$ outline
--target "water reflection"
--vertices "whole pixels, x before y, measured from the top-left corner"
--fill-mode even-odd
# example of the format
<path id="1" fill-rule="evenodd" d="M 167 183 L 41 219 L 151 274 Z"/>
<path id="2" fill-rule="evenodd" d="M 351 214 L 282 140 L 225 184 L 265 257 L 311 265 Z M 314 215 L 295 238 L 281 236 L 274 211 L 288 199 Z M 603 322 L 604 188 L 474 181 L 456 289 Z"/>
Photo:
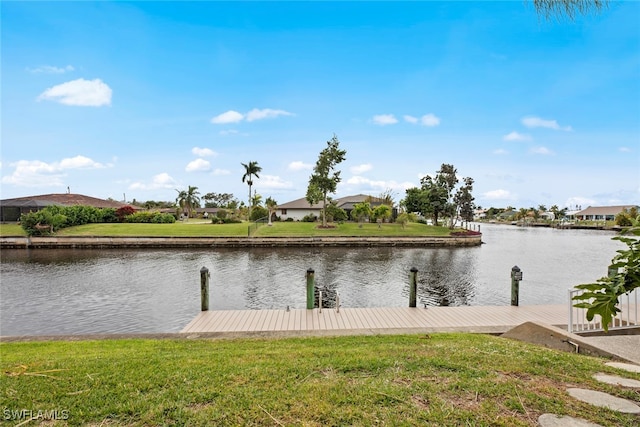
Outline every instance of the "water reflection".
<path id="1" fill-rule="evenodd" d="M 343 307 L 407 306 L 409 297 L 409 269 L 418 268 L 418 301 L 420 305 L 508 305 L 510 297 L 510 269 L 517 264 L 524 272 L 520 296 L 520 304 L 558 304 L 567 301 L 567 289 L 576 284 L 592 281 L 605 274 L 609 261 L 623 245 L 610 239 L 614 234 L 606 232 L 571 230 L 527 229 L 505 226 L 483 226 L 483 246 L 470 248 L 321 248 L 192 250 L 3 250 L 0 265 L 0 333 L 4 335 L 118 332 L 159 332 L 180 331 L 200 309 L 199 271 L 205 265 L 211 273 L 210 309 L 278 309 L 306 307 L 306 270 L 313 267 L 317 285 L 325 290 L 323 296 L 327 305 L 334 305 L 338 293 Z"/>

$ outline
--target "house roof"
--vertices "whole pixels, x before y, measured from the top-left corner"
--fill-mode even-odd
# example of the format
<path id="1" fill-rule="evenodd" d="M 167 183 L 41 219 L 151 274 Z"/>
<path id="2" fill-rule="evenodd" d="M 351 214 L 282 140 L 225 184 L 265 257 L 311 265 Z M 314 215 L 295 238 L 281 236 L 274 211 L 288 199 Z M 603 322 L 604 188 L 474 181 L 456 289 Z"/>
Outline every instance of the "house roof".
<path id="1" fill-rule="evenodd" d="M 277 206 L 277 209 L 322 209 L 322 203 L 317 203 L 313 205 L 310 205 L 306 198 L 301 198 Z"/>
<path id="2" fill-rule="evenodd" d="M 633 205 L 627 205 L 623 206 L 599 206 L 594 207 L 590 206 L 585 209 L 573 213 L 573 215 L 579 216 L 586 215 L 616 215 L 620 213 L 625 210 L 631 209 L 633 207 L 639 208 Z"/>
<path id="3" fill-rule="evenodd" d="M 356 195 L 346 196 L 334 200 L 337 206 L 343 209 L 352 209 L 354 204 L 361 203 L 369 199 L 374 206 L 382 203 L 382 199 L 364 194 L 358 194 Z M 322 209 L 322 201 L 313 205 L 310 205 L 306 198 L 301 198 L 277 206 L 277 209 Z"/>
<path id="4" fill-rule="evenodd" d="M 0 206 L 27 207 L 41 208 L 52 205 L 65 206 L 81 205 L 88 206 L 92 206 L 98 208 L 118 208 L 129 205 L 127 204 L 112 200 L 106 200 L 78 194 L 61 193 L 59 194 L 53 194 L 39 195 L 0 200 Z"/>

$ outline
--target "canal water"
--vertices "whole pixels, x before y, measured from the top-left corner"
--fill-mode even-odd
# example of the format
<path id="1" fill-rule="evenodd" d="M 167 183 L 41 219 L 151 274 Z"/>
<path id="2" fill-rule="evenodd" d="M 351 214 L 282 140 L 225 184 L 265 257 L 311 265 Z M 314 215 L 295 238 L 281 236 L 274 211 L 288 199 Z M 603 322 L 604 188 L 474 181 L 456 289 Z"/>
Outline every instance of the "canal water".
<path id="1" fill-rule="evenodd" d="M 200 311 L 200 269 L 205 266 L 211 273 L 210 310 L 302 308 L 306 306 L 305 274 L 308 268 L 314 268 L 317 285 L 339 293 L 342 307 L 400 307 L 408 305 L 408 275 L 412 266 L 418 269 L 418 305 L 506 305 L 510 304 L 510 269 L 517 265 L 523 272 L 520 293 L 520 305 L 568 303 L 568 290 L 577 284 L 592 282 L 605 275 L 611 258 L 625 245 L 612 239 L 614 232 L 587 230 L 563 230 L 483 224 L 483 246 L 468 248 L 316 248 L 124 250 L 2 250 L 0 266 L 0 334 L 4 336 L 19 335 L 178 332 Z"/>

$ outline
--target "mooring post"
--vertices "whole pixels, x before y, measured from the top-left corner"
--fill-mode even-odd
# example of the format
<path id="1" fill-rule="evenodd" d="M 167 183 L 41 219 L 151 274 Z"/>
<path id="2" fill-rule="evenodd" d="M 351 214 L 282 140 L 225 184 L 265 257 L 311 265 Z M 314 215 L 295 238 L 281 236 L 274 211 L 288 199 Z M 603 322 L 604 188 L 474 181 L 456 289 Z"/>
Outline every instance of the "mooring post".
<path id="1" fill-rule="evenodd" d="M 311 268 L 309 268 L 306 273 L 306 280 L 307 302 L 307 309 L 313 309 L 314 305 L 315 295 L 314 296 L 315 285 L 314 270 Z"/>
<path id="2" fill-rule="evenodd" d="M 202 267 L 200 271 L 201 285 L 201 311 L 207 311 L 209 308 L 209 281 L 210 275 L 209 271 L 206 267 Z"/>
<path id="3" fill-rule="evenodd" d="M 522 270 L 517 266 L 513 266 L 511 272 L 511 306 L 519 306 L 519 281 L 522 280 Z"/>
<path id="4" fill-rule="evenodd" d="M 413 266 L 410 270 L 410 288 L 409 303 L 409 307 L 416 307 L 417 291 L 417 277 L 418 269 L 414 267 Z"/>

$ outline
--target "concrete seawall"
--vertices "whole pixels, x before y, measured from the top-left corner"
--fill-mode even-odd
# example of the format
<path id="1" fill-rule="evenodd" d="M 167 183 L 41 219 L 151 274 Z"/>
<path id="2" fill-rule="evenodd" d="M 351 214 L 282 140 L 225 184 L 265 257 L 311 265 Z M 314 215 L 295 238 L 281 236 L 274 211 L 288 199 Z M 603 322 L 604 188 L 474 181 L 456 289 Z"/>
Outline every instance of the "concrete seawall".
<path id="1" fill-rule="evenodd" d="M 42 248 L 47 249 L 70 248 L 195 248 L 274 247 L 462 247 L 477 246 L 481 244 L 481 235 L 465 236 L 419 237 L 271 237 L 132 237 L 80 236 L 29 237 L 19 236 L 10 236 L 0 237 L 0 249 L 19 249 Z"/>

